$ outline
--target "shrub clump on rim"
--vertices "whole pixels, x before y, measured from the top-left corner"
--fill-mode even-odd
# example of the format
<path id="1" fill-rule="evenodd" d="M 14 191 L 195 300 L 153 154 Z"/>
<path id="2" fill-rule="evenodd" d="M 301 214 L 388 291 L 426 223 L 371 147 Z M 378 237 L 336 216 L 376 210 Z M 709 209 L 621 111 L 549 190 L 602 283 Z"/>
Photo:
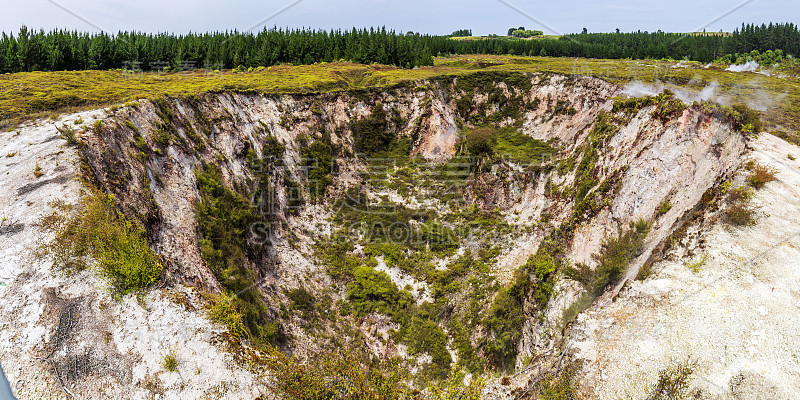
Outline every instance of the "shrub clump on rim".
<path id="1" fill-rule="evenodd" d="M 747 181 L 749 185 L 756 189 L 761 189 L 769 182 L 775 181 L 776 170 L 753 161 L 749 161 L 746 167 L 751 173 L 747 176 Z"/>
<path id="2" fill-rule="evenodd" d="M 93 258 L 100 274 L 108 279 L 115 294 L 124 295 L 142 290 L 160 280 L 163 267 L 148 245 L 144 229 L 133 223 L 115 208 L 113 195 L 106 195 L 92 187 L 77 206 L 70 206 L 61 201 L 53 203 L 55 210 L 41 220 L 40 226 L 55 234 L 53 242 L 46 251 L 53 257 L 56 265 L 67 271 L 79 271 L 85 269 Z"/>

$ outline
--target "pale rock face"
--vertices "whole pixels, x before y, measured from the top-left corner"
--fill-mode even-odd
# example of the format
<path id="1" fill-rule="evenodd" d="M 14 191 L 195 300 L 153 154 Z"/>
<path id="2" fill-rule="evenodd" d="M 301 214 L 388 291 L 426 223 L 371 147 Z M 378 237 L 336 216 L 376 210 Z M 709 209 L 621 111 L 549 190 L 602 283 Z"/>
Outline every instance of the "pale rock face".
<path id="1" fill-rule="evenodd" d="M 800 155 L 798 148 L 770 135 L 764 134 L 752 142 L 752 159 L 777 170 L 777 179 L 758 191 L 753 201 L 759 208 L 760 220 L 755 226 L 740 228 L 713 222 L 697 228 L 702 234 L 703 246 L 692 245 L 693 257 L 680 245 L 675 261 L 663 261 L 653 266 L 654 275 L 642 282 L 635 282 L 621 292 L 613 304 L 581 314 L 565 343 L 568 352 L 584 362 L 581 389 L 585 398 L 624 398 L 649 392 L 658 378 L 658 371 L 676 363 L 692 360 L 698 364 L 690 385 L 703 393 L 706 398 L 733 399 L 780 398 L 797 398 L 800 381 L 797 348 L 800 343 L 797 314 L 800 302 L 798 293 L 800 258 L 800 164 L 787 158 L 787 154 Z M 696 272 L 686 266 L 702 257 L 708 259 Z"/>
<path id="2" fill-rule="evenodd" d="M 429 115 L 423 118 L 422 127 L 428 134 L 424 136 L 421 142 L 416 148 L 412 154 L 418 154 L 433 162 L 441 162 L 451 159 L 456 153 L 456 144 L 459 138 L 459 134 L 452 111 L 448 105 L 443 103 L 441 99 L 437 99 L 432 102 Z"/>

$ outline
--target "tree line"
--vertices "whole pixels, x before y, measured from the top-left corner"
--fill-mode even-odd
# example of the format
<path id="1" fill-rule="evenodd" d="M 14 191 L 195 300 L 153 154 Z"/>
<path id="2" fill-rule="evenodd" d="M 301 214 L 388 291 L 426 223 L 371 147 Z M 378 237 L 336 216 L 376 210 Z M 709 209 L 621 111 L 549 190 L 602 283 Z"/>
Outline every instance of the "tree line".
<path id="1" fill-rule="evenodd" d="M 800 32 L 794 23 L 761 25 L 744 25 L 729 35 L 650 32 L 569 34 L 556 39 L 523 40 L 514 38 L 493 37 L 475 40 L 453 40 L 449 37 L 414 33 L 399 33 L 381 28 L 343 30 L 267 29 L 254 33 L 232 31 L 182 35 L 129 32 L 91 34 L 65 30 L 37 31 L 22 27 L 16 35 L 4 33 L 0 37 L 0 73 L 67 70 L 114 69 L 133 65 L 144 70 L 164 67 L 221 68 L 269 66 L 283 63 L 300 64 L 346 60 L 361 63 L 378 63 L 406 68 L 433 65 L 433 57 L 457 54 L 478 54 L 573 57 L 620 59 L 670 58 L 709 62 L 728 54 L 781 50 L 788 55 L 800 55 Z M 463 29 L 460 34 L 472 33 Z"/>

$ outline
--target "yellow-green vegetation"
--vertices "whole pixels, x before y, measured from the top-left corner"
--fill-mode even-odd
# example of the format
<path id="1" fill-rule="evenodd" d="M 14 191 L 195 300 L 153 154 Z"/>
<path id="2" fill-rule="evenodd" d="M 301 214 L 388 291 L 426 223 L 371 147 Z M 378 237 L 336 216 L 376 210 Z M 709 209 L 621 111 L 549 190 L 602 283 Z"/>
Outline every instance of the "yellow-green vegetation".
<path id="1" fill-rule="evenodd" d="M 177 358 L 177 353 L 175 350 L 171 350 L 166 354 L 164 356 L 162 362 L 162 366 L 166 371 L 173 372 L 178 372 L 179 362 Z"/>
<path id="2" fill-rule="evenodd" d="M 703 255 L 687 263 L 687 267 L 697 273 L 698 271 L 699 273 L 702 268 L 706 264 L 708 259 L 708 255 L 707 254 L 703 254 Z"/>
<path id="3" fill-rule="evenodd" d="M 114 293 L 120 295 L 140 291 L 157 282 L 161 278 L 162 266 L 157 257 L 148 246 L 144 229 L 128 219 L 114 206 L 113 198 L 88 185 L 79 205 L 74 207 L 62 202 L 54 203 L 55 211 L 42 219 L 41 226 L 55 235 L 53 242 L 47 250 L 54 258 L 56 265 L 68 271 L 77 271 L 85 269 L 90 263 L 89 258 L 96 261 L 96 267 L 100 274 L 107 278 Z"/>
<path id="4" fill-rule="evenodd" d="M 412 295 L 405 291 L 400 291 L 387 274 L 381 271 L 377 271 L 368 266 L 358 266 L 352 271 L 354 279 L 349 285 L 348 298 L 351 303 L 354 314 L 358 317 L 374 312 L 382 313 L 398 319 L 405 310 L 412 304 Z"/>
<path id="5" fill-rule="evenodd" d="M 499 290 L 486 316 L 482 322 L 490 336 L 486 344 L 486 351 L 494 364 L 501 366 L 503 370 L 513 367 L 514 359 L 516 355 L 516 345 L 522 333 L 521 329 L 525 321 L 525 316 L 523 312 L 523 303 L 526 287 L 529 283 L 526 276 L 519 273 L 512 284 Z"/>
<path id="6" fill-rule="evenodd" d="M 333 162 L 334 152 L 329 138 L 326 134 L 322 139 L 314 140 L 310 145 L 302 147 L 301 154 L 307 169 L 309 187 L 308 189 L 313 201 L 324 197 L 328 186 L 333 181 L 330 175 Z"/>
<path id="7" fill-rule="evenodd" d="M 273 350 L 267 359 L 267 364 L 274 377 L 272 390 L 276 393 L 284 394 L 288 398 L 303 400 L 330 399 L 338 398 L 347 399 L 373 399 L 408 398 L 411 391 L 403 382 L 409 375 L 391 361 L 381 362 L 376 359 L 374 364 L 367 354 L 343 351 L 325 353 L 315 357 L 314 362 L 301 365 L 297 360 Z"/>
<path id="8" fill-rule="evenodd" d="M 671 210 L 673 206 L 668 200 L 664 200 L 659 206 L 656 211 L 656 217 L 661 216 L 665 214 Z"/>
<path id="9" fill-rule="evenodd" d="M 742 104 L 736 104 L 732 106 L 722 105 L 718 103 L 710 101 L 701 101 L 694 104 L 693 106 L 711 114 L 720 119 L 729 121 L 735 129 L 748 134 L 757 134 L 762 131 L 763 125 L 758 112 Z"/>
<path id="10" fill-rule="evenodd" d="M 242 321 L 242 315 L 234 303 L 234 298 L 224 293 L 217 295 L 212 294 L 208 296 L 209 304 L 209 316 L 212 321 L 226 326 L 229 332 L 237 338 L 244 338 L 247 332 Z"/>
<path id="11" fill-rule="evenodd" d="M 597 290 L 605 289 L 608 285 L 616 283 L 622 277 L 631 261 L 642 252 L 644 240 L 650 230 L 651 223 L 644 220 L 638 220 L 631 223 L 629 227 L 624 231 L 620 228 L 616 236 L 606 238 L 602 243 L 600 253 L 594 257 L 598 263 L 597 274 L 593 287 Z"/>
<path id="12" fill-rule="evenodd" d="M 661 94 L 654 96 L 648 96 L 629 98 L 615 98 L 613 112 L 623 112 L 629 115 L 633 115 L 638 112 L 641 108 L 648 106 L 656 106 L 651 115 L 665 123 L 670 120 L 677 118 L 687 107 L 682 101 L 678 99 L 672 91 L 668 90 L 664 90 Z M 709 107 L 721 107 L 715 103 L 708 102 Z M 744 107 L 743 110 L 750 110 Z"/>
<path id="13" fill-rule="evenodd" d="M 387 315 L 400 326 L 392 335 L 395 342 L 405 344 L 411 354 L 427 353 L 432 361 L 423 365 L 414 379 L 418 386 L 429 380 L 441 382 L 452 374 L 464 370 L 479 374 L 488 367 L 507 369 L 513 366 L 515 346 L 524 317 L 522 309 L 523 280 L 515 288 L 503 289 L 492 283 L 488 266 L 499 250 L 486 247 L 448 262 L 445 270 L 436 268 L 433 261 L 453 255 L 463 239 L 476 240 L 482 246 L 488 245 L 488 234 L 507 231 L 508 227 L 498 212 L 465 206 L 458 190 L 471 175 L 471 158 L 458 158 L 442 165 L 431 165 L 409 155 L 410 145 L 390 132 L 383 137 L 373 138 L 360 146 L 361 150 L 385 158 L 371 162 L 363 179 L 369 183 L 351 188 L 333 202 L 333 220 L 341 229 L 318 243 L 317 256 L 335 281 L 347 287 L 347 299 L 339 304 L 340 315 L 359 317 L 375 311 Z M 501 144 L 504 152 L 524 161 L 553 151 L 549 146 L 526 136 L 513 129 L 487 128 L 494 148 Z M 398 288 L 388 275 L 376 269 L 379 256 L 391 268 L 395 268 L 430 286 L 433 301 L 416 304 L 407 288 Z M 453 207 L 444 209 L 412 208 L 383 197 L 370 200 L 370 193 L 380 192 L 391 188 L 406 198 L 434 193 L 443 201 L 452 201 Z M 363 132 L 379 126 L 392 132 L 391 113 L 373 111 L 369 117 L 355 122 Z M 479 324 L 490 327 L 490 335 L 474 345 L 469 338 Z M 462 304 L 450 305 L 448 299 L 461 292 L 467 300 Z M 454 366 L 447 345 L 451 340 L 460 360 Z M 354 242 L 363 245 L 363 253 L 354 253 Z M 499 291 L 494 304 L 489 300 Z M 479 83 L 462 81 L 463 85 Z M 485 162 L 497 162 L 493 157 Z"/>
<path id="14" fill-rule="evenodd" d="M 632 81 L 652 82 L 664 81 L 692 89 L 701 90 L 714 81 L 718 83 L 719 94 L 728 98 L 731 103 L 746 103 L 754 98 L 783 98 L 783 100 L 760 105 L 767 107 L 762 114 L 769 128 L 788 138 L 793 138 L 800 125 L 794 116 L 800 113 L 800 78 L 729 72 L 715 66 L 707 68 L 697 62 L 614 60 L 482 55 L 464 55 L 436 58 L 434 66 L 409 70 L 374 64 L 370 66 L 347 63 L 334 63 L 294 66 L 274 66 L 257 72 L 208 74 L 203 72 L 159 73 L 130 75 L 120 71 L 38 72 L 9 74 L 0 77 L 0 120 L 8 120 L 5 125 L 12 124 L 17 120 L 54 112 L 62 112 L 102 107 L 143 98 L 177 97 L 208 92 L 231 91 L 261 93 L 311 93 L 393 86 L 436 77 L 469 75 L 475 72 L 542 72 L 596 76 L 620 84 Z"/>
<path id="15" fill-rule="evenodd" d="M 399 289 L 386 273 L 375 269 L 375 261 L 374 257 L 362 258 L 349 254 L 353 249 L 352 244 L 337 240 L 318 248 L 318 256 L 330 269 L 331 276 L 342 282 L 349 282 L 347 301 L 340 306 L 341 314 L 362 317 L 369 313 L 376 312 L 390 316 L 401 327 L 391 335 L 399 343 L 406 344 L 412 354 L 428 353 L 433 361 L 425 366 L 415 378 L 418 382 L 424 382 L 429 379 L 438 380 L 446 378 L 450 372 L 452 360 L 447 349 L 447 336 L 438 324 L 437 317 L 443 305 L 440 301 L 416 306 L 409 291 Z M 399 256 L 406 251 L 402 246 L 388 243 L 370 245 L 364 252 L 372 255 L 383 254 L 388 264 L 393 265 L 400 264 Z M 452 281 L 453 276 L 445 273 L 441 273 L 427 279 L 431 280 L 436 279 L 437 288 L 435 296 L 439 300 L 443 300 L 447 290 L 438 285 Z M 435 270 L 430 264 L 426 269 L 428 274 L 432 274 Z"/>
<path id="16" fill-rule="evenodd" d="M 596 118 L 587 140 L 578 150 L 580 161 L 575 172 L 575 182 L 572 188 L 567 189 L 564 195 L 573 196 L 575 201 L 574 216 L 579 219 L 586 218 L 587 214 L 595 213 L 601 206 L 602 196 L 614 189 L 612 177 L 601 182 L 596 166 L 601 151 L 607 143 L 619 130 L 618 121 L 613 115 L 601 111 Z M 562 165 L 559 169 L 566 173 L 573 168 L 575 159 L 562 160 Z M 597 190 L 592 189 L 597 186 Z"/>

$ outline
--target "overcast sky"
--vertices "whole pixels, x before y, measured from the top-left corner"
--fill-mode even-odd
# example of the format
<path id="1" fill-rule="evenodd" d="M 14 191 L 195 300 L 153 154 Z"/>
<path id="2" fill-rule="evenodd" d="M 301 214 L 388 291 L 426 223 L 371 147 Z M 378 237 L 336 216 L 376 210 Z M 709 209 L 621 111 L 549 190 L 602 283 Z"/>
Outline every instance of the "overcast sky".
<path id="1" fill-rule="evenodd" d="M 800 3 L 796 0 L 627 0 L 548 0 L 544 1 L 516 0 L 282 0 L 39 0 L 17 1 L 5 0 L 0 9 L 0 31 L 16 32 L 22 24 L 35 29 L 67 28 L 85 31 L 109 31 L 128 30 L 181 33 L 233 29 L 242 31 L 276 25 L 280 27 L 342 28 L 373 26 L 384 26 L 400 31 L 411 31 L 438 34 L 447 34 L 457 29 L 470 28 L 475 35 L 504 34 L 511 25 L 543 30 L 547 33 L 565 33 L 580 32 L 584 26 L 591 32 L 609 32 L 618 28 L 626 32 L 635 30 L 685 32 L 706 28 L 710 31 L 731 31 L 743 23 L 790 22 L 789 18 L 800 16 Z M 294 2 L 294 5 L 265 22 L 267 18 Z M 500 1 L 507 2 L 523 12 L 516 11 Z"/>

